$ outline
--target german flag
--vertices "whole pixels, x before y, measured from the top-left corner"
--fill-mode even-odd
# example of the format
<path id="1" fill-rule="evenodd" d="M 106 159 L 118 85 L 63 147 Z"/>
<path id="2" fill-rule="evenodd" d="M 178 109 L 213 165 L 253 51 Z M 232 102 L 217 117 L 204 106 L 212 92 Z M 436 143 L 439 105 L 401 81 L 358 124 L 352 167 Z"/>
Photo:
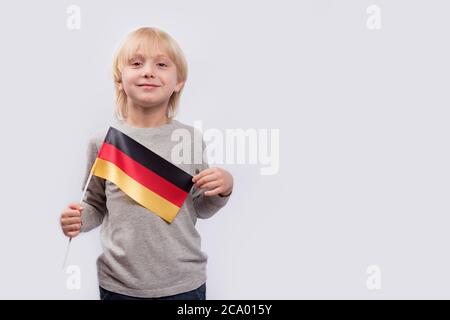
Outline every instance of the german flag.
<path id="1" fill-rule="evenodd" d="M 91 174 L 110 181 L 117 185 L 121 190 L 137 202 L 170 223 L 173 221 L 184 202 L 193 185 L 192 176 L 120 131 L 114 128 L 110 127 L 92 168 Z"/>

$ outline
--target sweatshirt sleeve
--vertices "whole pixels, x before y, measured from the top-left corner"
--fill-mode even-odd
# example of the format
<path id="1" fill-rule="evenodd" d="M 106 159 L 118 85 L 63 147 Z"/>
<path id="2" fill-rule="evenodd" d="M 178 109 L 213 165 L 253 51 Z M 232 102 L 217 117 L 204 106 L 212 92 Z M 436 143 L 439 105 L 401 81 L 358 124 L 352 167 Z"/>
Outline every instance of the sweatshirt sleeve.
<path id="1" fill-rule="evenodd" d="M 219 195 L 209 196 L 205 196 L 204 192 L 208 190 L 202 188 L 198 189 L 194 185 L 192 189 L 193 203 L 198 219 L 207 219 L 211 217 L 216 213 L 223 207 L 225 206 L 231 196 L 231 194 L 225 197 Z M 197 168 L 196 173 L 197 174 L 204 170 L 209 168 L 208 160 L 203 157 L 202 164 Z M 205 150 L 206 146 L 204 141 L 202 141 L 202 150 Z"/>
<path id="2" fill-rule="evenodd" d="M 82 223 L 81 232 L 86 232 L 97 227 L 102 224 L 103 218 L 107 211 L 105 189 L 105 180 L 96 176 L 92 176 L 88 186 L 83 200 L 81 204 L 84 208 L 81 217 Z M 99 151 L 94 136 L 89 140 L 87 152 L 87 164 L 82 186 L 82 190 L 84 190 L 85 185 L 90 174 L 90 171 L 97 157 Z"/>

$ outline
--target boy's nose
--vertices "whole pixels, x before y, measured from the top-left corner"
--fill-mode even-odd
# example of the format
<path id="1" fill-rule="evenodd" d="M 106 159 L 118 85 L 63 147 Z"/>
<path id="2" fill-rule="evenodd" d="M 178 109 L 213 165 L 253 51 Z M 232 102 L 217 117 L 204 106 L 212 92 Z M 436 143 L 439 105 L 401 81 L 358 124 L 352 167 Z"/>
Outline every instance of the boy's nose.
<path id="1" fill-rule="evenodd" d="M 154 69 L 150 66 L 144 66 L 143 69 L 143 75 L 144 77 L 148 77 L 149 76 L 154 77 L 153 70 Z"/>

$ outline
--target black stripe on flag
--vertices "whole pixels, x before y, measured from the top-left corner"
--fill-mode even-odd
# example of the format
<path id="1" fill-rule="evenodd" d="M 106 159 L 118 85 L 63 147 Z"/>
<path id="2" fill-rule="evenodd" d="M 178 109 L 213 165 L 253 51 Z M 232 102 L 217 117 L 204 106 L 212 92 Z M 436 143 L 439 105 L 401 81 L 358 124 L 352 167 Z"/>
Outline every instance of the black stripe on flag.
<path id="1" fill-rule="evenodd" d="M 113 127 L 110 127 L 104 141 L 105 142 L 114 146 L 121 151 L 150 170 L 154 172 L 163 178 L 185 191 L 189 193 L 193 184 L 191 175 L 152 151 L 122 132 Z"/>

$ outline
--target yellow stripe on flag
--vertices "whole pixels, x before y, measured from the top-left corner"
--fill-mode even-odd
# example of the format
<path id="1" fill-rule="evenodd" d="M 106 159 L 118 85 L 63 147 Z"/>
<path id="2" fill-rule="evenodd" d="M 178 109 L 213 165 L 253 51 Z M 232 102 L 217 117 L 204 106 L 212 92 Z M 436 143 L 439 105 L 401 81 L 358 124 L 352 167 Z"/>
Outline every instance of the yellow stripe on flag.
<path id="1" fill-rule="evenodd" d="M 93 166 L 92 173 L 96 176 L 109 180 L 115 184 L 124 192 L 136 201 L 162 218 L 170 223 L 173 221 L 180 208 L 150 190 L 133 179 L 113 163 L 104 160 L 100 158 L 97 158 Z"/>

